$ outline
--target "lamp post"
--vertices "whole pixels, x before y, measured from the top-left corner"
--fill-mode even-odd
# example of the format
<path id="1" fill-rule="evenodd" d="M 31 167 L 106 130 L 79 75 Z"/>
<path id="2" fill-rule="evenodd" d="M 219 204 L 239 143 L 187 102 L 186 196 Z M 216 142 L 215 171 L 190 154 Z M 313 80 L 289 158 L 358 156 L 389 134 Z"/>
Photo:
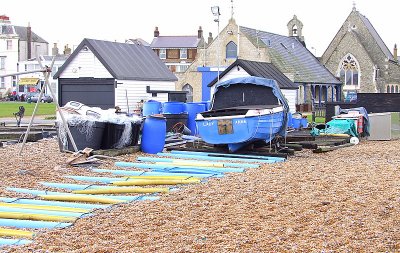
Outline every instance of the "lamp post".
<path id="1" fill-rule="evenodd" d="M 220 39 L 219 32 L 220 34 L 219 27 L 219 23 L 220 11 L 219 6 L 214 6 L 212 7 L 211 8 L 212 13 L 215 17 L 214 22 L 217 22 L 218 27 L 217 42 L 217 52 L 218 70 L 218 74 L 217 79 L 219 84 L 220 74 L 220 58 L 219 54 L 220 46 Z"/>

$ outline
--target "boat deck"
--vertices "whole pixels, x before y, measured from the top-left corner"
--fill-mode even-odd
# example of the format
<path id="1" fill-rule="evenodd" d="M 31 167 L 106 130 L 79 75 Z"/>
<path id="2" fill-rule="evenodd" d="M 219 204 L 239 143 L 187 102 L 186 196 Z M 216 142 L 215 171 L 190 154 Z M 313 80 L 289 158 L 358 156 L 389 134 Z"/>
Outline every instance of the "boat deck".
<path id="1" fill-rule="evenodd" d="M 272 109 L 277 107 L 279 105 L 245 105 L 247 106 L 242 106 L 232 107 L 214 110 L 212 110 L 201 113 L 203 117 L 211 117 L 226 116 L 230 116 L 241 115 L 246 114 L 248 110 L 265 109 Z"/>

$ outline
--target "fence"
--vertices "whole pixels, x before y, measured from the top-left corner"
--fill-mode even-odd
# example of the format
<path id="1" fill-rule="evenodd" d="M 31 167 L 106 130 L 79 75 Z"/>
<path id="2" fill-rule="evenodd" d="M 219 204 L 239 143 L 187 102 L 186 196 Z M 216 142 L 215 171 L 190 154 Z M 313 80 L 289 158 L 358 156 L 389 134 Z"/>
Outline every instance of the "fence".
<path id="1" fill-rule="evenodd" d="M 328 102 L 326 105 L 326 121 L 330 121 L 335 114 L 335 106 L 339 105 L 342 109 L 346 109 L 358 107 L 364 107 L 367 111 L 369 113 L 395 112 L 400 112 L 400 93 L 357 93 L 357 101 L 348 103 L 342 102 Z"/>

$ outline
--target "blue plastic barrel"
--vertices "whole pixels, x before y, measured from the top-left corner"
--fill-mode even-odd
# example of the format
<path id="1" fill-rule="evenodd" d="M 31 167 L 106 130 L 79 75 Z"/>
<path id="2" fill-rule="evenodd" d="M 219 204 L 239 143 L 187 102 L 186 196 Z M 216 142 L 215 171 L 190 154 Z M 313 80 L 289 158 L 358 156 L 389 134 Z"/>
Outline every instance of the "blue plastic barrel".
<path id="1" fill-rule="evenodd" d="M 292 118 L 292 122 L 293 128 L 298 129 L 301 127 L 301 119 L 296 118 Z"/>
<path id="2" fill-rule="evenodd" d="M 141 144 L 141 150 L 146 153 L 155 154 L 162 151 L 164 147 L 165 143 L 166 131 L 166 118 L 161 116 L 153 116 L 149 115 L 144 121 L 142 133 Z"/>
<path id="3" fill-rule="evenodd" d="M 191 130 L 191 134 L 193 135 L 197 135 L 198 133 L 196 126 L 195 118 L 198 113 L 206 111 L 206 107 L 204 103 L 198 103 L 192 102 L 194 103 L 186 103 L 185 106 L 185 110 L 188 114 L 188 121 L 187 127 Z"/>
<path id="4" fill-rule="evenodd" d="M 184 112 L 185 107 L 183 102 L 164 102 L 162 105 L 162 113 L 165 114 L 169 113 L 172 114 L 179 114 L 183 112 Z"/>
<path id="5" fill-rule="evenodd" d="M 307 118 L 302 118 L 301 121 L 301 127 L 303 128 L 307 128 L 308 126 L 308 122 Z"/>
<path id="6" fill-rule="evenodd" d="M 207 111 L 210 110 L 210 103 L 211 105 L 210 101 L 202 101 L 201 104 L 202 102 L 205 106 L 205 110 Z"/>
<path id="7" fill-rule="evenodd" d="M 288 122 L 287 126 L 288 128 L 292 128 L 293 126 L 292 114 L 289 112 L 288 113 Z"/>
<path id="8" fill-rule="evenodd" d="M 161 102 L 153 100 L 152 101 L 148 101 L 143 104 L 143 116 L 146 116 L 155 114 L 159 114 L 161 111 Z"/>

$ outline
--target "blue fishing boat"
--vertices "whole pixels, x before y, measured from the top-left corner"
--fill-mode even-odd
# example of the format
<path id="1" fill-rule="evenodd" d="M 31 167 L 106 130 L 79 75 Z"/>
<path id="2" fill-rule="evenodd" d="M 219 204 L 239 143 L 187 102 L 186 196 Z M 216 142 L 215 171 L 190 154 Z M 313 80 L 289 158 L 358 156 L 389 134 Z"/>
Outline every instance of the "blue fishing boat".
<path id="1" fill-rule="evenodd" d="M 267 144 L 278 136 L 285 136 L 288 118 L 288 114 L 289 108 L 288 104 L 275 80 L 250 76 L 252 77 L 235 78 L 216 84 L 213 95 L 211 110 L 197 114 L 196 123 L 200 137 L 207 143 L 212 144 L 226 144 L 230 152 L 234 152 L 247 145 L 257 141 L 263 141 Z"/>

